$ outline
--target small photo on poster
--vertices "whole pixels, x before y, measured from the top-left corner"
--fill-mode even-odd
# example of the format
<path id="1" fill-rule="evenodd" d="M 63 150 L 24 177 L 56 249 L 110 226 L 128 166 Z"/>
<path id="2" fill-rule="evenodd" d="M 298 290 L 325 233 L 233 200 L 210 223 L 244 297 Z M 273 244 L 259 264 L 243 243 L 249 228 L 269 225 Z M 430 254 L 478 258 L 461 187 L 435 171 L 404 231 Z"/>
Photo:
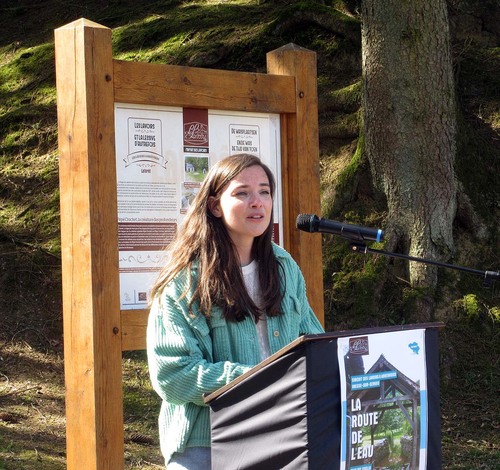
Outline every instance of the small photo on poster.
<path id="1" fill-rule="evenodd" d="M 189 208 L 192 204 L 200 188 L 200 183 L 186 182 L 182 186 L 182 194 L 181 199 L 180 210 L 181 214 L 186 214 Z"/>
<path id="2" fill-rule="evenodd" d="M 205 176 L 208 172 L 209 166 L 209 160 L 208 156 L 204 156 L 200 157 L 196 156 L 185 156 L 184 169 L 184 178 L 186 182 L 191 182 L 200 183 L 204 180 Z"/>

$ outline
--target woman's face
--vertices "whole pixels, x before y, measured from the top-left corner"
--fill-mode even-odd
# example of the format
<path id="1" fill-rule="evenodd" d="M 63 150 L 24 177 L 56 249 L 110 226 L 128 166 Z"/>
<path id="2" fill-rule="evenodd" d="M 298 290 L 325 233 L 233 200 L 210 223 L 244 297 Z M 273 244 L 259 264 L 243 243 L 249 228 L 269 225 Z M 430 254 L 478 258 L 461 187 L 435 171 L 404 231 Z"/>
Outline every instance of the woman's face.
<path id="1" fill-rule="evenodd" d="M 266 173 L 260 165 L 255 165 L 245 169 L 228 184 L 223 191 L 218 202 L 214 197 L 209 199 L 209 208 L 214 216 L 221 218 L 233 242 L 237 248 L 247 248 L 252 246 L 254 238 L 263 234 L 270 224 L 273 204 L 270 183 Z"/>

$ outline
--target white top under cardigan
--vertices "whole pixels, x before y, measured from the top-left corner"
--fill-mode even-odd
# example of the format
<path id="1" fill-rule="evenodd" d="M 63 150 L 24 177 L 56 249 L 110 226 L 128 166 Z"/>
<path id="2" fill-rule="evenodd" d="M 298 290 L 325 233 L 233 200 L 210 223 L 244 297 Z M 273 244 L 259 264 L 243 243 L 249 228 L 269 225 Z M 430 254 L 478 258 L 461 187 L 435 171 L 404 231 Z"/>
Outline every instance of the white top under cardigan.
<path id="1" fill-rule="evenodd" d="M 250 264 L 241 267 L 244 281 L 248 294 L 257 307 L 262 308 L 262 297 L 258 274 L 258 262 L 254 259 Z M 265 313 L 256 324 L 257 332 L 259 343 L 261 360 L 265 359 L 271 355 L 267 329 L 267 318 Z"/>

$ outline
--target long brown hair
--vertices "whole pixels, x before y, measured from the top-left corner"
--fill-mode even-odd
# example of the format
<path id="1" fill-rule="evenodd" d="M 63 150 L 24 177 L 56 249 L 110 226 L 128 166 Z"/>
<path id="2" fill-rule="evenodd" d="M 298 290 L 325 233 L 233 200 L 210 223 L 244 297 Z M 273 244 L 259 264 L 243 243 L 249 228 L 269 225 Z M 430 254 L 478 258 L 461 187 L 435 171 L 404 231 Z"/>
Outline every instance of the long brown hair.
<path id="1" fill-rule="evenodd" d="M 272 172 L 258 157 L 248 154 L 237 154 L 220 160 L 210 170 L 204 180 L 174 240 L 166 249 L 172 254 L 151 290 L 151 299 L 162 292 L 163 288 L 183 270 L 191 277 L 193 263 L 197 264 L 198 275 L 192 296 L 189 303 L 191 309 L 193 302 L 199 302 L 200 309 L 206 317 L 210 316 L 212 306 L 216 305 L 222 308 L 226 319 L 232 321 L 240 321 L 251 314 L 256 319 L 265 312 L 269 316 L 281 315 L 282 288 L 280 280 L 280 265 L 273 252 L 272 243 L 273 217 L 271 216 L 270 224 L 262 235 L 254 239 L 251 256 L 258 261 L 259 279 L 263 304 L 260 310 L 249 297 L 244 284 L 237 252 L 221 219 L 214 216 L 208 206 L 209 197 L 218 201 L 227 185 L 246 168 L 257 165 L 265 171 L 270 184 L 271 195 L 274 199 L 276 184 Z"/>

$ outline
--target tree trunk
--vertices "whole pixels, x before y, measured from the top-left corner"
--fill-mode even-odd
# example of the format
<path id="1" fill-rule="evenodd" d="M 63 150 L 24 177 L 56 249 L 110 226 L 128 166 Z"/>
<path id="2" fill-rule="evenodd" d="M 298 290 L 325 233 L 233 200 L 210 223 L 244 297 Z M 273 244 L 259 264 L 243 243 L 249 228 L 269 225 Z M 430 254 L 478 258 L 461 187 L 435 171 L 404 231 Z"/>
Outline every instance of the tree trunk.
<path id="1" fill-rule="evenodd" d="M 456 184 L 453 167 L 455 152 L 456 117 L 447 10 L 445 0 L 363 0 L 362 16 L 363 96 L 365 147 L 375 183 L 385 194 L 388 202 L 388 218 L 389 250 L 401 247 L 413 256 L 436 260 L 448 258 L 453 250 L 452 225 L 456 211 Z M 412 262 L 409 268 L 409 277 L 411 284 L 428 290 L 429 295 L 420 300 L 417 321 L 428 321 L 433 309 L 432 294 L 437 282 L 437 269 L 424 263 Z"/>

